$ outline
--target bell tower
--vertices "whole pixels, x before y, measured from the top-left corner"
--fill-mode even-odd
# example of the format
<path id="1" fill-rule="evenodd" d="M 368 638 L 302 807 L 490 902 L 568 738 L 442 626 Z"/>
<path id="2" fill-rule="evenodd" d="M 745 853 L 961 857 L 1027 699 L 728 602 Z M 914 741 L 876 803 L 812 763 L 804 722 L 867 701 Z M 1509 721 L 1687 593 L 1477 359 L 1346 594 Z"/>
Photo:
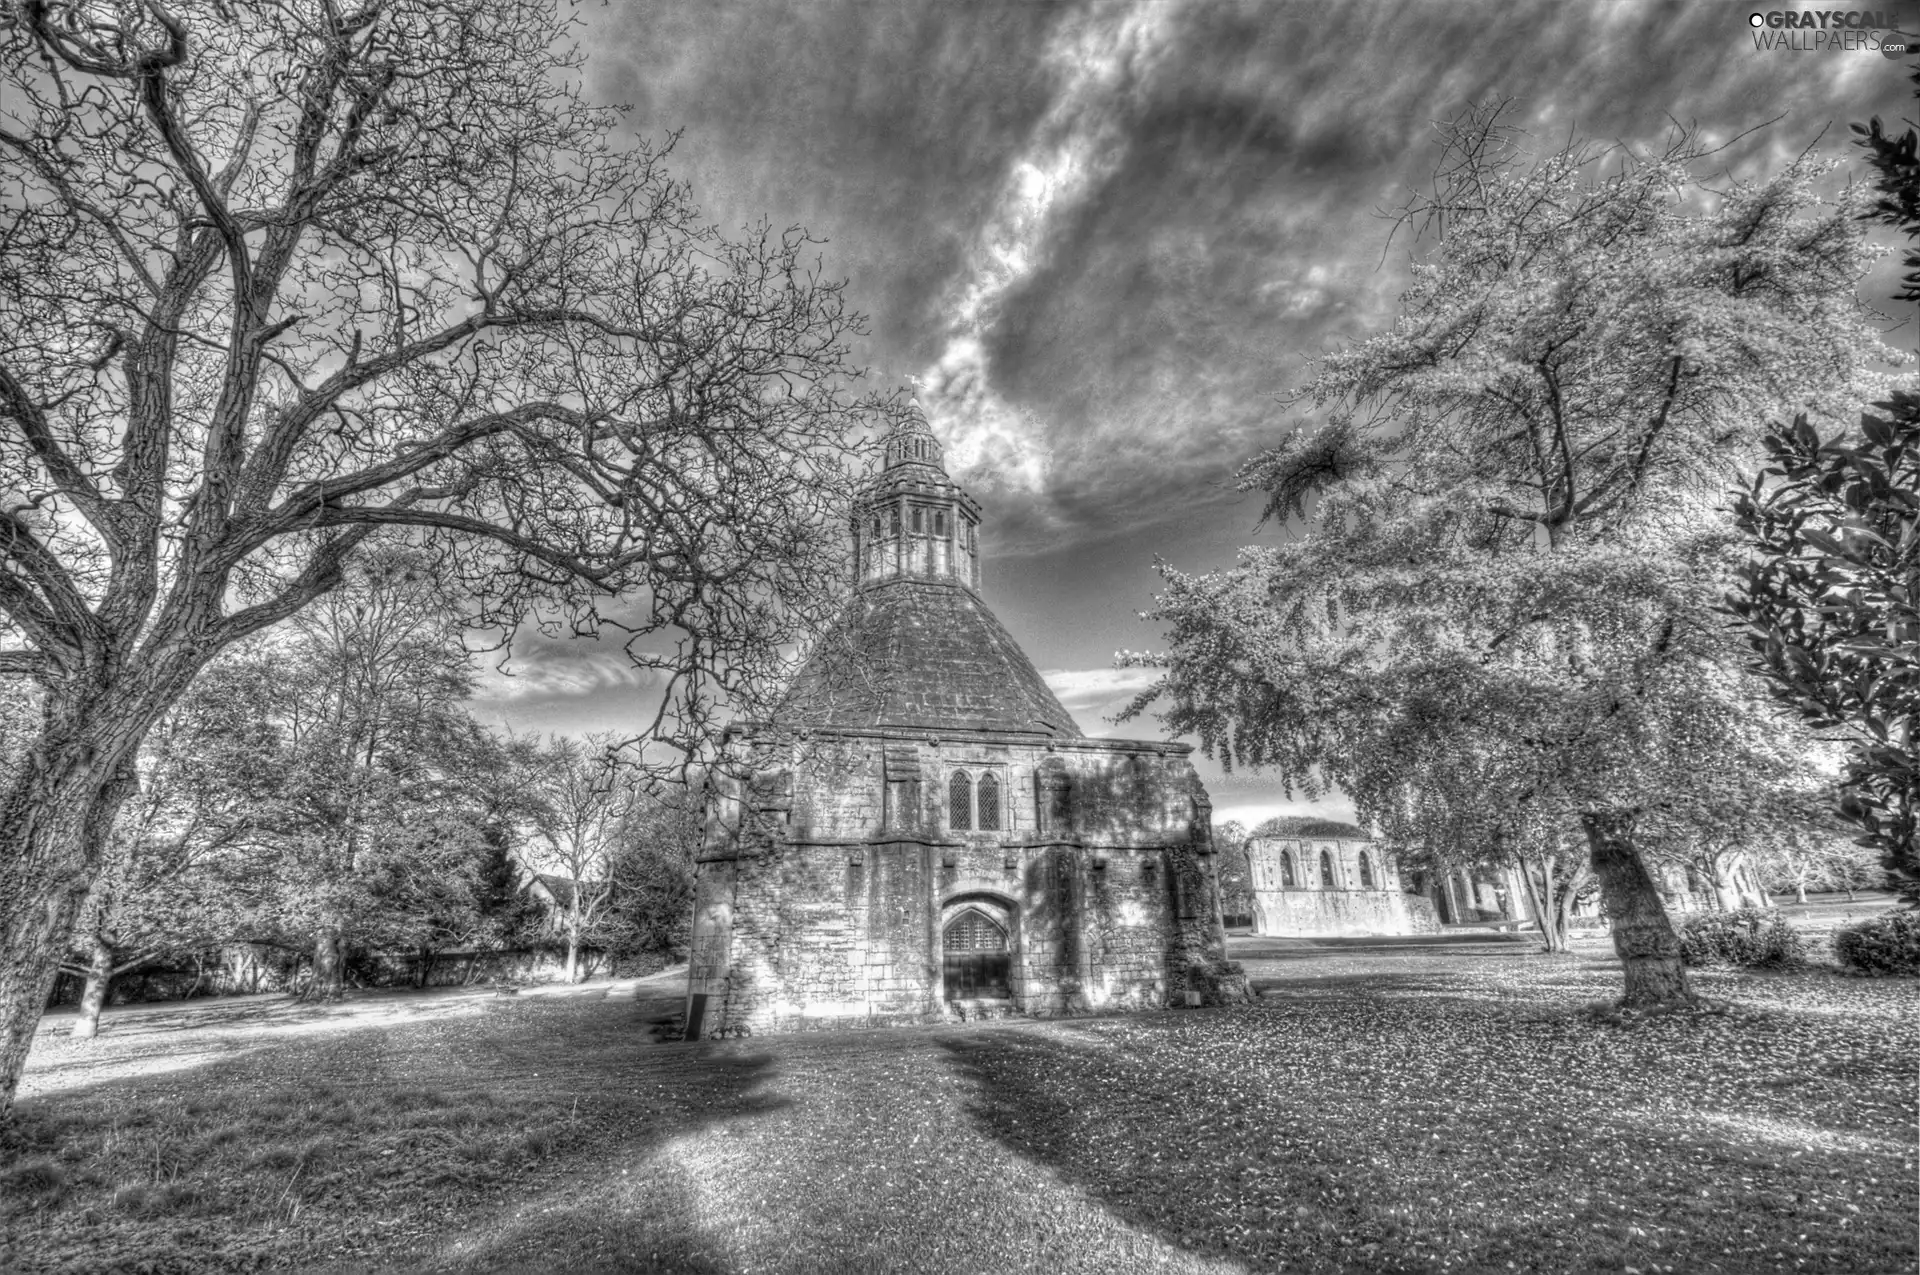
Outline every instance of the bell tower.
<path id="1" fill-rule="evenodd" d="M 880 476 L 858 501 L 853 521 L 857 586 L 864 590 L 902 581 L 955 583 L 977 594 L 981 590 L 980 509 L 977 503 L 947 475 L 942 463 L 942 449 L 916 404 L 886 439 L 884 467 Z"/>

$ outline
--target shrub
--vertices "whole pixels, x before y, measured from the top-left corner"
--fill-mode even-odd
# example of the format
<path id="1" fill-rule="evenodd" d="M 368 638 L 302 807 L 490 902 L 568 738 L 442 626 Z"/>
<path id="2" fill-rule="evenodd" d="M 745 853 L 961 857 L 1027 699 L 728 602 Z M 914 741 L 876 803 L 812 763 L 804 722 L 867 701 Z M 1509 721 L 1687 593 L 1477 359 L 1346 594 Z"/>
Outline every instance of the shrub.
<path id="1" fill-rule="evenodd" d="M 1920 976 L 1920 914 L 1912 910 L 1900 909 L 1839 930 L 1834 935 L 1833 945 L 1835 953 L 1842 965 L 1862 973 Z"/>
<path id="2" fill-rule="evenodd" d="M 45 1157 L 36 1157 L 16 1164 L 10 1168 L 0 1172 L 0 1191 L 24 1196 L 56 1193 L 65 1185 L 67 1178 L 66 1171 L 52 1159 Z"/>
<path id="3" fill-rule="evenodd" d="M 1742 909 L 1736 911 L 1700 913 L 1687 917 L 1678 928 L 1682 959 L 1689 966 L 1726 965 L 1749 967 L 1791 968 L 1803 964 L 1807 956 L 1807 939 L 1776 910 Z"/>

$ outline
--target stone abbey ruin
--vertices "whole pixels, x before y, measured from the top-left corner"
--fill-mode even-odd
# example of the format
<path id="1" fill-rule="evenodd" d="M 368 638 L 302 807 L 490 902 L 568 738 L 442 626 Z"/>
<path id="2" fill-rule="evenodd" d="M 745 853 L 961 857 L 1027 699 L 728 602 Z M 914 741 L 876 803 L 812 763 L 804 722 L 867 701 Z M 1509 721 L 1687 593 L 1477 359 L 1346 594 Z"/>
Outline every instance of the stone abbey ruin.
<path id="1" fill-rule="evenodd" d="M 1244 996 L 1244 981 L 1226 962 L 1212 856 L 1210 803 L 1181 743 L 1086 738 L 982 598 L 980 506 L 944 472 L 940 445 L 918 414 L 888 437 L 883 472 L 858 502 L 853 528 L 856 593 L 795 677 L 774 720 L 729 728 L 727 777 L 716 779 L 697 876 L 686 1038 L 1017 1014 L 1052 1015 L 1214 1002 Z"/>

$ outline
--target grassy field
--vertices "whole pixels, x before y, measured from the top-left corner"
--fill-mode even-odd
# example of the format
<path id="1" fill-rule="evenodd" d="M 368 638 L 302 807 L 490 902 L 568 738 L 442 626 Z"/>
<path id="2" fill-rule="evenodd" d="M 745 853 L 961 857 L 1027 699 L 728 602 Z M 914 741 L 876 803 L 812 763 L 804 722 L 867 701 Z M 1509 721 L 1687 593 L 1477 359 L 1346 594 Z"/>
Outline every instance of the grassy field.
<path id="1" fill-rule="evenodd" d="M 1617 1027 L 1584 1014 L 1619 978 L 1599 946 L 1565 958 L 1531 956 L 1525 943 L 1238 942 L 1265 997 L 1248 1008 L 679 1044 L 651 1040 L 665 982 L 565 995 L 376 994 L 324 1011 L 264 998 L 113 1010 L 98 1043 L 65 1040 L 65 1018 L 51 1017 L 29 1062 L 28 1093 L 0 1155 L 0 1270 L 847 1271 L 1913 1271 L 1915 1260 L 1915 1033 L 1920 1003 L 1914 984 L 1813 974 L 1700 976 L 1734 1013 Z"/>

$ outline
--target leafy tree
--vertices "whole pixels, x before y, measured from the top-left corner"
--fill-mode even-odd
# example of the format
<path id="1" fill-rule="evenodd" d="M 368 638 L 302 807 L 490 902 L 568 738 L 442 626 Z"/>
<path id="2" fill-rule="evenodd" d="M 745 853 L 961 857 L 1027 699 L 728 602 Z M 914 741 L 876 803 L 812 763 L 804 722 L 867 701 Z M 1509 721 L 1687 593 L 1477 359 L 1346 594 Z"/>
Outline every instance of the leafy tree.
<path id="1" fill-rule="evenodd" d="M 1568 831 L 1578 829 L 1577 812 L 1554 800 L 1557 791 L 1538 770 L 1539 751 L 1515 736 L 1501 719 L 1479 717 L 1445 697 L 1459 686 L 1437 680 L 1409 686 L 1387 712 L 1349 718 L 1368 752 L 1402 759 L 1397 772 L 1370 775 L 1376 787 L 1368 807 L 1381 837 L 1381 846 L 1405 872 L 1443 877 L 1493 863 L 1518 868 L 1546 951 L 1567 951 L 1572 908 L 1593 880 L 1585 855 L 1568 853 Z"/>
<path id="2" fill-rule="evenodd" d="M 672 962 L 687 958 L 691 938 L 696 857 L 704 839 L 705 806 L 703 789 L 697 785 L 641 781 L 630 789 L 616 829 L 608 866 L 614 916 L 621 928 L 617 944 L 622 949 Z"/>
<path id="3" fill-rule="evenodd" d="M 503 740 L 481 730 L 479 735 L 492 751 L 486 762 L 471 772 L 483 780 L 483 790 L 472 795 L 479 805 L 483 849 L 478 870 L 475 909 L 477 927 L 469 939 L 479 947 L 516 948 L 530 941 L 538 927 L 538 906 L 525 892 L 521 865 L 545 809 L 540 791 L 541 750 L 535 738 L 509 735 Z"/>
<path id="4" fill-rule="evenodd" d="M 312 951 L 312 977 L 303 994 L 320 1000 L 339 997 L 349 946 L 432 948 L 476 931 L 484 817 L 472 797 L 485 783 L 485 751 L 476 747 L 476 729 L 456 704 L 472 690 L 471 659 L 461 641 L 458 617 L 433 560 L 415 549 L 375 545 L 347 569 L 348 580 L 255 645 L 253 659 L 273 670 L 272 686 L 256 710 L 277 730 L 279 778 L 272 793 L 245 815 L 255 828 L 244 870 L 260 923 Z"/>
<path id="5" fill-rule="evenodd" d="M 1808 904 L 1808 889 L 1846 889 L 1850 893 L 1860 883 L 1871 883 L 1878 868 L 1878 854 L 1855 843 L 1836 828 L 1815 826 L 1795 831 L 1753 853 L 1753 866 L 1767 890 L 1793 894 L 1795 903 Z"/>
<path id="6" fill-rule="evenodd" d="M 1765 692 L 1756 680 L 1742 682 L 1756 702 L 1741 703 L 1736 699 L 1701 706 L 1707 711 L 1676 726 L 1692 739 L 1686 750 L 1697 759 L 1671 801 L 1654 801 L 1647 810 L 1646 837 L 1649 853 L 1685 867 L 1698 878 L 1712 905 L 1723 911 L 1769 906 L 1765 896 L 1757 896 L 1748 872 L 1754 856 L 1826 823 L 1820 803 L 1831 788 L 1832 752 L 1758 698 Z"/>
<path id="7" fill-rule="evenodd" d="M 1247 848 L 1250 833 L 1239 821 L 1228 821 L 1213 828 L 1218 878 L 1219 900 L 1222 912 L 1230 916 L 1244 916 L 1252 914 L 1254 900 L 1251 868 Z"/>
<path id="8" fill-rule="evenodd" d="M 655 150 L 615 140 L 616 113 L 583 101 L 566 23 L 550 0 L 503 0 L 473 7 L 412 0 L 348 7 L 312 0 L 117 5 L 21 0 L 0 19 L 0 179 L 12 194 L 0 216 L 0 382 L 0 673 L 33 679 L 45 703 L 41 727 L 0 796 L 0 1109 L 7 1106 L 79 905 L 108 864 L 108 837 L 146 735 L 219 651 L 293 616 L 330 591 L 376 531 L 410 527 L 437 540 L 442 570 L 469 596 L 469 620 L 508 638 L 523 621 L 588 633 L 617 623 L 664 688 L 650 732 L 697 748 L 726 700 L 750 699 L 777 680 L 781 645 L 833 610 L 849 439 L 874 417 L 847 393 L 846 341 L 860 322 L 804 264 L 805 236 L 759 232 L 734 243 L 706 226 Z"/>
<path id="9" fill-rule="evenodd" d="M 275 787 L 275 734 L 260 710 L 270 695 L 271 673 L 255 661 L 218 660 L 149 734 L 141 754 L 139 792 L 122 807 L 111 838 L 109 865 L 90 894 L 73 937 L 80 961 L 68 968 L 85 979 L 74 1037 L 95 1036 L 113 979 L 157 959 L 233 940 L 243 927 L 232 892 L 216 870 L 219 857 L 247 837 L 260 802 Z"/>
<path id="10" fill-rule="evenodd" d="M 1577 142 L 1536 158 L 1491 107 L 1449 124 L 1432 190 L 1403 208 L 1407 223 L 1437 233 L 1390 330 L 1325 358 L 1297 398 L 1327 413 L 1242 469 L 1242 487 L 1266 492 L 1268 517 L 1302 521 L 1297 540 L 1243 551 L 1238 569 L 1195 577 L 1165 567 L 1156 618 L 1169 624 L 1168 673 L 1134 707 L 1166 697 L 1165 723 L 1233 763 L 1277 766 L 1290 784 L 1343 786 L 1363 818 L 1382 822 L 1405 793 L 1406 766 L 1425 765 L 1424 787 L 1469 793 L 1469 776 L 1437 783 L 1439 760 L 1467 726 L 1495 742 L 1468 760 L 1506 774 L 1493 801 L 1569 813 L 1582 828 L 1625 972 L 1625 1003 L 1664 1006 L 1692 1000 L 1675 937 L 1634 835 L 1651 802 L 1682 803 L 1699 750 L 1686 725 L 1755 700 L 1714 606 L 1733 569 L 1731 526 L 1716 507 L 1720 474 L 1755 450 L 1758 420 L 1783 407 L 1831 414 L 1849 410 L 1878 384 L 1867 364 L 1886 351 L 1852 290 L 1872 257 L 1849 202 L 1824 207 L 1814 191 L 1827 166 L 1805 154 L 1768 180 L 1700 181 L 1711 155 L 1682 133 L 1650 155 Z"/>
<path id="11" fill-rule="evenodd" d="M 1851 128 L 1875 173 L 1876 196 L 1866 210 L 1866 216 L 1903 231 L 1910 240 L 1920 236 L 1920 136 L 1911 127 L 1898 139 L 1887 131 L 1877 116 L 1867 125 L 1853 124 Z M 1904 251 L 1902 261 L 1907 268 L 1897 300 L 1920 301 L 1920 248 L 1910 247 Z M 1909 74 L 1916 88 L 1920 90 L 1920 68 Z"/>
<path id="12" fill-rule="evenodd" d="M 1817 728 L 1844 731 L 1853 742 L 1839 811 L 1864 834 L 1860 843 L 1879 852 L 1888 877 L 1910 905 L 1920 906 L 1920 758 L 1912 732 L 1920 695 L 1920 418 L 1920 396 L 1898 391 L 1861 419 L 1860 435 L 1823 439 L 1804 414 L 1766 435 L 1768 462 L 1736 498 L 1736 519 L 1757 552 L 1730 601 L 1776 694 Z M 1920 239 L 1920 137 L 1912 128 L 1896 140 L 1877 117 L 1853 129 L 1875 172 L 1876 197 L 1863 215 Z M 1902 300 L 1920 301 L 1920 249 L 1905 252 Z"/>
<path id="13" fill-rule="evenodd" d="M 1920 904 L 1920 747 L 1913 734 L 1920 711 L 1920 398 L 1900 391 L 1879 406 L 1887 416 L 1864 415 L 1859 437 L 1822 438 L 1804 416 L 1768 435 L 1769 462 L 1736 500 L 1736 516 L 1756 551 L 1728 605 L 1746 623 L 1749 640 L 1777 695 L 1816 728 L 1843 732 L 1852 740 L 1839 810 L 1862 834 L 1861 843 L 1878 851 L 1889 877 L 1909 904 Z"/>

